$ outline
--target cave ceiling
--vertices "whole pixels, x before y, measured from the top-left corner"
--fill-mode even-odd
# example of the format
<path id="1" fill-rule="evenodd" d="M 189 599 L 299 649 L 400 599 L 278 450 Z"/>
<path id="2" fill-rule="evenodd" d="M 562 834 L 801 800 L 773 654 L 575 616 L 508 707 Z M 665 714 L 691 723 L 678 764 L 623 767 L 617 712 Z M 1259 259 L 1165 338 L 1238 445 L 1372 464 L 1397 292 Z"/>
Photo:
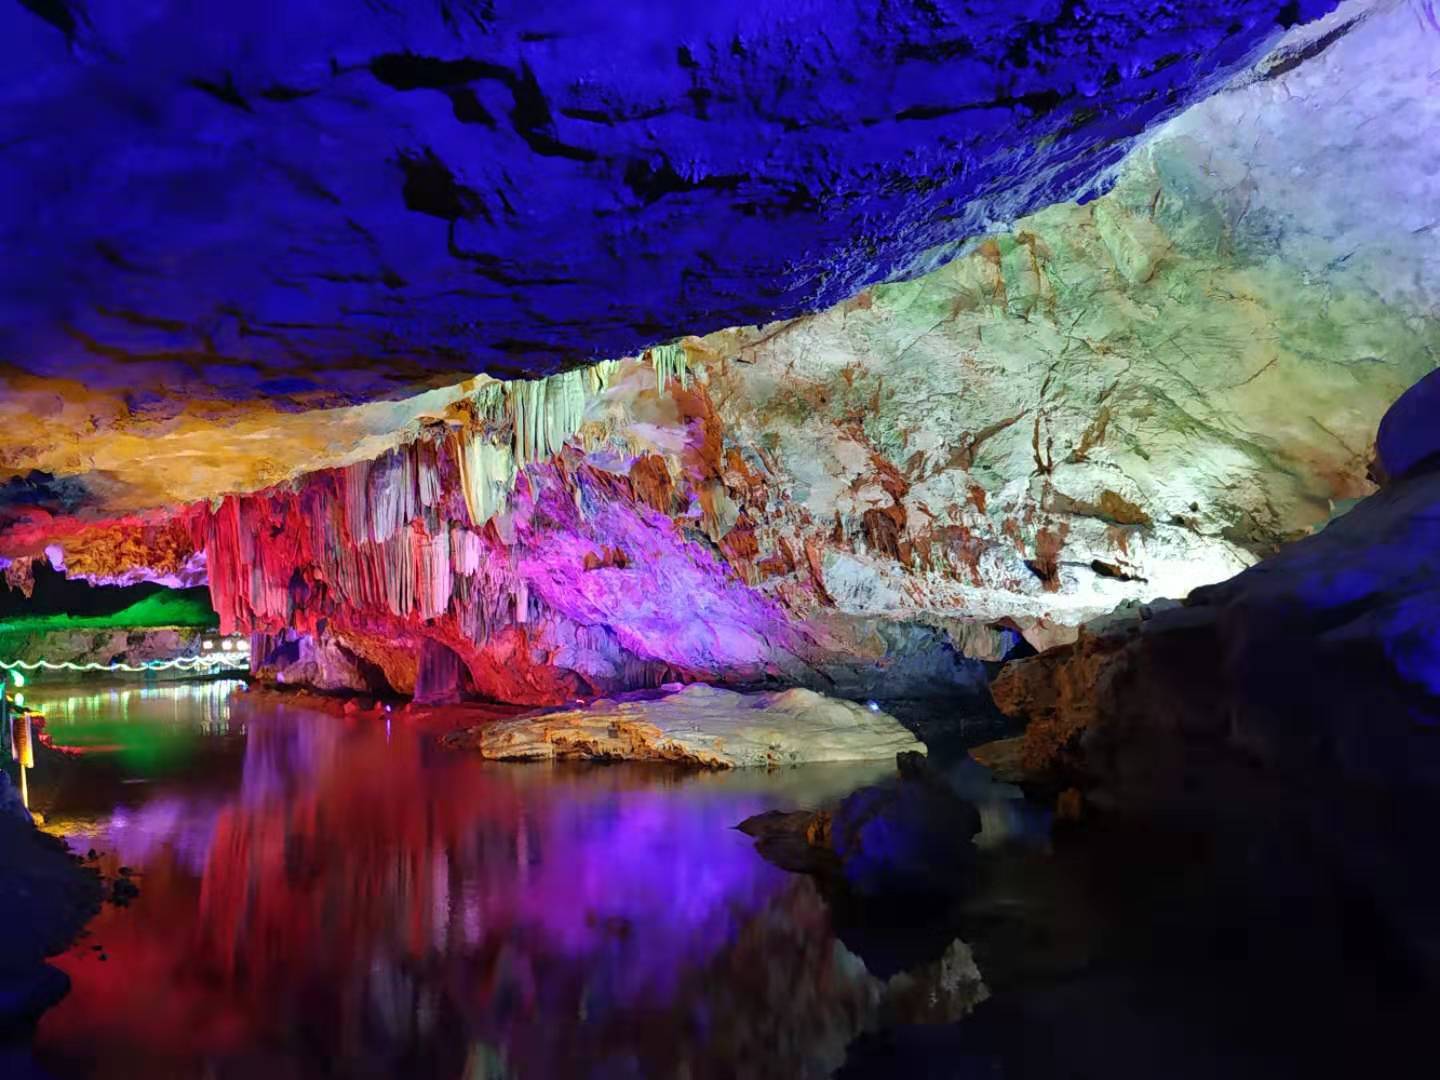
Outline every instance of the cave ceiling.
<path id="1" fill-rule="evenodd" d="M 597 4 L 587 0 L 279 0 L 241 4 L 16 0 L 0 5 L 0 359 L 10 380 L 69 378 L 140 417 L 172 414 L 186 402 L 276 401 L 282 408 L 353 404 L 449 383 L 481 371 L 519 378 L 614 356 L 681 335 L 796 316 L 941 264 L 968 240 L 1051 203 L 1092 193 L 1145 129 L 1205 94 L 1282 30 L 1333 8 L 1327 0 L 1191 2 L 1016 0 L 715 0 L 707 3 Z"/>

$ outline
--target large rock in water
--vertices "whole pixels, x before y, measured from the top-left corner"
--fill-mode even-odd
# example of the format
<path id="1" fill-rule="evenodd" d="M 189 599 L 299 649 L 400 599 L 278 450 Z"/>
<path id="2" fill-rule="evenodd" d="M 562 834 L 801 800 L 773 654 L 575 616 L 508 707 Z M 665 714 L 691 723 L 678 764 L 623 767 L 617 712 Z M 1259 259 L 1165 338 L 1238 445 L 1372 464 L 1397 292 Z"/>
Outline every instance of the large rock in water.
<path id="1" fill-rule="evenodd" d="M 921 756 L 902 752 L 897 757 L 898 777 L 858 789 L 834 807 L 810 811 L 767 811 L 745 820 L 736 827 L 756 839 L 757 850 L 769 861 L 789 871 L 814 875 L 830 890 L 840 886 L 859 897 L 914 899 L 959 895 L 971 882 L 975 850 L 973 839 L 981 830 L 981 816 L 974 805 L 959 795 Z"/>
<path id="2" fill-rule="evenodd" d="M 450 747 L 472 749 L 491 759 L 523 761 L 577 759 L 660 761 L 719 768 L 888 759 L 903 751 L 924 751 L 924 746 L 889 714 L 801 689 L 763 694 L 743 694 L 696 683 L 659 698 L 603 699 L 577 709 L 529 715 L 472 728 L 446 738 Z"/>
<path id="3" fill-rule="evenodd" d="M 1251 839 L 1263 833 L 1271 856 L 1305 863 L 1305 873 L 1360 900 L 1379 937 L 1400 942 L 1402 963 L 1440 987 L 1440 920 L 1435 903 L 1440 873 L 1431 854 L 1440 786 L 1440 468 L 1423 454 L 1405 466 L 1402 476 L 1321 531 L 1219 586 L 1197 590 L 1184 605 L 1148 609 L 1095 626 L 1077 642 L 1009 666 L 992 686 L 1001 711 L 1030 719 L 1024 742 L 1026 767 L 1090 786 L 1094 797 L 1121 807 L 1181 812 L 1192 820 L 1226 821 Z M 1426 440 L 1434 421 L 1407 396 L 1385 424 L 1392 445 L 1415 446 Z"/>

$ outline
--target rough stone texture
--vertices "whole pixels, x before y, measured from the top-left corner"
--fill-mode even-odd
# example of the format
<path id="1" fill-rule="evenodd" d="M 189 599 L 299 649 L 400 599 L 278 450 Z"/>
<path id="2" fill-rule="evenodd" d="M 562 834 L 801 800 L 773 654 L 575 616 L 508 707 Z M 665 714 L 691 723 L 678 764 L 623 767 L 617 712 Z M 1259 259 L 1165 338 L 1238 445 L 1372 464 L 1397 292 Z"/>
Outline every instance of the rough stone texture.
<path id="1" fill-rule="evenodd" d="M 323 691 L 351 691 L 359 693 L 390 687 L 368 678 L 361 659 L 347 649 L 332 635 L 304 635 L 290 633 L 279 635 L 256 634 L 252 638 L 251 674 L 262 682 L 291 686 L 301 686 Z"/>
<path id="2" fill-rule="evenodd" d="M 76 865 L 60 842 L 39 832 L 31 823 L 7 774 L 0 773 L 0 886 L 0 924 L 9 930 L 4 948 L 0 953 L 0 1042 L 24 1034 L 24 1028 L 65 993 L 70 983 L 62 973 L 44 964 L 45 957 L 62 951 L 99 906 L 100 890 L 97 875 Z"/>
<path id="3" fill-rule="evenodd" d="M 1433 84 L 1434 29 L 1417 25 L 1411 4 L 1350 4 L 1273 55 L 1243 80 L 1166 124 L 1124 164 L 1112 193 L 1083 207 L 1061 204 L 1024 220 L 971 255 L 917 281 L 872 288 L 837 309 L 806 319 L 705 339 L 728 362 L 711 390 L 729 437 L 778 470 L 790 513 L 764 519 L 797 553 L 820 541 L 820 581 L 842 609 L 892 613 L 925 609 L 1078 623 L 1126 600 L 1185 595 L 1193 586 L 1223 579 L 1373 489 L 1365 477 L 1374 427 L 1392 400 L 1440 363 L 1433 281 L 1440 259 L 1429 208 L 1440 203 L 1435 140 L 1409 137 L 1440 125 Z M 851 551 L 823 541 L 837 515 Z M 908 574 L 890 557 L 897 549 L 911 554 Z"/>
<path id="4" fill-rule="evenodd" d="M 978 809 L 958 794 L 943 775 L 930 769 L 923 756 L 902 752 L 898 754 L 899 778 L 859 789 L 833 807 L 810 811 L 769 811 L 743 821 L 736 827 L 757 840 L 757 848 L 767 859 L 788 870 L 812 874 L 831 892 L 841 889 L 846 896 L 894 899 L 958 897 L 972 881 L 975 850 L 973 840 L 983 827 Z"/>
<path id="5" fill-rule="evenodd" d="M 0 8 L 0 141 L 6 148 L 0 233 L 8 253 L 0 350 L 23 373 L 57 376 L 85 370 L 87 386 L 127 395 L 135 412 L 172 411 L 177 397 L 352 400 L 482 369 L 538 374 L 582 358 L 620 355 L 662 337 L 797 313 L 836 302 L 877 280 L 927 269 L 962 239 L 1090 186 L 1147 126 L 1202 94 L 1285 27 L 1329 11 L 1334 0 L 1238 0 L 1225 6 L 1130 1 L 1083 7 L 1048 2 L 806 3 L 728 0 L 671 12 L 584 3 L 459 0 L 401 5 L 328 0 L 214 7 L 169 0 L 159 3 L 19 3 Z"/>
<path id="6" fill-rule="evenodd" d="M 30 822 L 30 816 L 21 799 L 19 790 L 10 780 L 8 774 L 0 773 L 0 816 L 26 823 Z"/>
<path id="7" fill-rule="evenodd" d="M 1417 469 L 1433 464 L 1440 455 L 1440 405 L 1440 372 L 1433 372 L 1406 392 L 1387 413 L 1377 434 L 1375 462 L 1375 469 L 1381 479 L 1398 480 Z"/>
<path id="8" fill-rule="evenodd" d="M 490 723 L 445 738 L 451 748 L 476 750 L 486 757 L 504 760 L 535 761 L 573 758 L 670 762 L 714 768 L 769 767 L 822 762 L 885 760 L 902 751 L 923 751 L 923 745 L 891 716 L 852 703 L 831 699 L 801 688 L 771 694 L 745 695 L 697 683 L 654 699 L 596 701 L 579 709 L 541 714 Z"/>
<path id="9" fill-rule="evenodd" d="M 1440 474 L 1432 470 L 1407 478 L 1370 497 L 1315 536 L 1298 542 L 1224 584 L 1196 591 L 1187 602 L 1104 621 L 1069 645 L 1008 665 L 991 686 L 997 703 L 1008 714 L 1029 717 L 1025 761 L 1031 768 L 1083 769 L 1132 790 L 1174 783 L 1175 754 L 1186 747 L 1233 755 L 1299 776 L 1307 773 L 1402 793 L 1440 793 L 1440 758 L 1425 733 L 1440 723 L 1440 639 L 1434 615 L 1440 600 Z M 1148 744 L 1153 738 L 1170 749 L 1162 754 Z"/>
<path id="10" fill-rule="evenodd" d="M 1255 830 L 1257 845 L 1292 849 L 1294 861 L 1317 865 L 1377 910 L 1383 935 L 1393 935 L 1420 977 L 1440 986 L 1440 925 L 1434 917 L 1437 875 L 1433 860 L 1422 858 L 1440 798 L 1440 622 L 1440 471 L 1430 466 L 1396 480 L 1312 537 L 1296 543 L 1230 581 L 1192 594 L 1188 603 L 1105 622 L 1076 643 L 1009 666 L 993 686 L 1001 709 L 1030 719 L 1024 750 L 1025 766 L 1080 781 L 1105 802 L 1127 808 L 1165 809 Z"/>
<path id="11" fill-rule="evenodd" d="M 718 3 L 678 20 L 512 4 L 347 5 L 309 1 L 226 11 L 224 18 L 183 5 L 12 5 L 0 10 L 0 96 L 5 112 L 0 235 L 12 259 L 0 336 L 0 468 L 26 478 L 25 490 L 0 499 L 0 518 L 37 518 L 53 535 L 66 515 L 128 513 L 272 484 L 306 469 L 374 456 L 435 403 L 304 412 L 451 383 L 479 371 L 532 375 L 586 358 L 619 356 L 657 340 L 825 308 L 873 282 L 934 269 L 970 240 L 1103 178 L 1143 129 L 1207 90 L 1280 27 L 1328 11 L 1330 0 L 1104 4 L 1103 10 L 1048 3 Z M 595 155 L 585 162 L 554 151 L 579 147 Z"/>
<path id="12" fill-rule="evenodd" d="M 1422 281 L 1440 235 L 1415 223 L 1414 200 L 1390 199 L 1367 214 L 1352 211 L 1358 169 L 1427 196 L 1433 189 L 1433 146 L 1375 118 L 1432 124 L 1426 48 L 1408 4 L 1354 4 L 1294 36 L 1235 85 L 1169 123 L 1123 165 L 1111 193 L 1086 205 L 1054 205 L 918 279 L 873 287 L 815 315 L 685 339 L 682 364 L 672 349 L 608 364 L 579 401 L 576 382 L 497 384 L 481 378 L 408 401 L 291 414 L 225 413 L 136 422 L 116 439 L 82 407 L 54 401 L 49 424 L 40 398 L 20 398 L 12 466 L 41 465 L 65 476 L 11 482 L 0 551 L 24 558 L 55 544 L 68 563 L 117 576 L 202 558 L 227 629 L 328 635 L 397 690 L 413 693 L 422 640 L 455 650 L 482 695 L 547 704 L 692 677 L 747 682 L 781 677 L 863 694 L 874 664 L 933 685 L 970 679 L 945 651 L 998 659 L 1022 632 L 1037 648 L 1069 638 L 1075 625 L 1123 602 L 1184 594 L 1309 531 L 1369 490 L 1370 436 L 1386 405 L 1435 366 L 1436 319 Z M 87 526 L 98 504 L 152 515 Z M 247 494 L 173 515 L 158 508 L 233 491 Z"/>

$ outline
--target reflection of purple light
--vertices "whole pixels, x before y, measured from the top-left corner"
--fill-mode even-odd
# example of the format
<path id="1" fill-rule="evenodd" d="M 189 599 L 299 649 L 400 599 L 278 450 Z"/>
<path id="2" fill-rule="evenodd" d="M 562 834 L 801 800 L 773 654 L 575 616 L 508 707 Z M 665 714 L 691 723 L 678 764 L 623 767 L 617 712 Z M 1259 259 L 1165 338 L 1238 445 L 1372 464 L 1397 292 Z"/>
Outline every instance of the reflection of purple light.
<path id="1" fill-rule="evenodd" d="M 179 790 L 157 777 L 138 806 L 117 808 L 86 837 L 71 837 L 77 851 L 95 845 L 144 873 L 166 865 L 167 850 L 198 885 L 166 877 L 167 901 L 185 904 L 209 892 L 237 920 L 215 947 L 265 963 L 283 979 L 314 964 L 337 965 L 342 978 L 366 981 L 379 961 L 423 948 L 464 972 L 493 948 L 513 948 L 558 988 L 578 976 L 609 1004 L 644 1003 L 663 996 L 734 941 L 738 929 L 782 891 L 791 878 L 756 856 L 751 840 L 732 827 L 746 816 L 779 805 L 815 805 L 849 784 L 843 777 L 789 796 L 782 791 L 803 773 L 679 777 L 648 772 L 501 767 L 462 755 L 436 753 L 412 729 L 348 724 L 336 717 L 254 699 L 226 705 L 231 730 L 247 732 L 240 785 L 198 792 L 193 780 Z M 271 937 L 281 925 L 308 920 L 346 926 L 344 937 L 276 955 Z M 204 717 L 205 702 L 177 693 L 171 703 L 182 717 Z M 306 869 L 298 878 L 286 868 L 292 851 Z"/>
<path id="2" fill-rule="evenodd" d="M 333 763 L 339 751 L 338 731 L 335 725 L 303 713 L 297 718 L 291 710 L 270 708 L 247 701 L 242 718 L 246 724 L 245 758 L 240 799 L 245 806 L 262 807 L 276 800 L 293 797 L 309 787 L 326 766 Z"/>
<path id="3" fill-rule="evenodd" d="M 203 872 L 208 857 L 216 822 L 225 803 L 217 799 L 162 796 L 130 810 L 118 808 L 104 821 L 89 829 L 82 827 L 70 830 L 66 838 L 72 851 L 81 855 L 94 846 L 113 854 L 121 864 L 143 867 L 167 847 L 172 848 L 183 869 L 197 876 Z"/>

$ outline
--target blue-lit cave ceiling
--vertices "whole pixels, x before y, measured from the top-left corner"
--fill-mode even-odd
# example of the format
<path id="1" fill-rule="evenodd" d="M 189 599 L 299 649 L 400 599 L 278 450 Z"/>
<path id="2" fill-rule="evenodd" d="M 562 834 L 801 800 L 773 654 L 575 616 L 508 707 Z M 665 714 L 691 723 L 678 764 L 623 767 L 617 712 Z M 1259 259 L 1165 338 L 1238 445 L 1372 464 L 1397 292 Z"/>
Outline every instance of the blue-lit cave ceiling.
<path id="1" fill-rule="evenodd" d="M 0 358 L 11 380 L 27 374 L 78 380 L 90 391 L 124 394 L 131 412 L 163 412 L 179 399 L 341 404 L 394 394 L 476 373 L 538 374 L 685 334 L 772 320 L 836 304 L 871 284 L 935 268 L 968 240 L 1037 208 L 1092 192 L 1143 130 L 1201 96 L 1286 27 L 1326 13 L 1330 0 L 970 0 L 713 0 L 709 2 L 598 4 L 590 0 L 268 0 L 220 4 L 174 0 L 13 0 L 0 5 Z"/>

